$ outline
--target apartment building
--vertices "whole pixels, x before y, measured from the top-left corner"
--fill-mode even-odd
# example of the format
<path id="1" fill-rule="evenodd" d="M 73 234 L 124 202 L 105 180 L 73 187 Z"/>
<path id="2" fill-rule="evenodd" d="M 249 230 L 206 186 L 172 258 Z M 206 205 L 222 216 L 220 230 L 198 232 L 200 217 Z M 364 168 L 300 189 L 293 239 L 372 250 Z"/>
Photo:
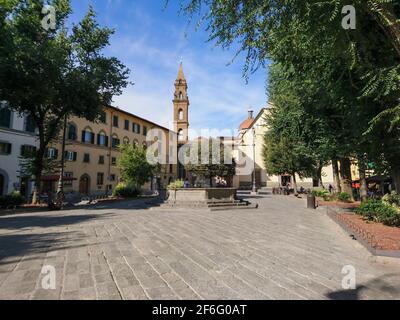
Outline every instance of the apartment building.
<path id="1" fill-rule="evenodd" d="M 137 116 L 118 108 L 111 106 L 106 106 L 99 120 L 93 123 L 82 118 L 72 117 L 68 120 L 66 135 L 64 190 L 68 193 L 78 193 L 84 195 L 97 195 L 110 194 L 112 190 L 121 180 L 120 171 L 117 166 L 119 154 L 118 145 L 123 144 L 141 145 L 147 147 L 146 138 L 149 131 L 153 129 L 160 129 L 168 138 L 170 130 L 155 123 Z M 159 174 L 144 187 L 149 190 L 158 187 L 165 187 L 168 183 L 176 178 L 177 172 L 176 165 L 167 163 L 162 165 Z M 43 177 L 43 191 L 56 191 L 59 173 Z M 62 147 L 61 141 L 50 148 L 47 153 L 55 159 L 60 159 Z M 169 140 L 165 139 L 166 150 L 169 150 Z"/>
<path id="2" fill-rule="evenodd" d="M 32 120 L 29 116 L 21 115 L 8 109 L 4 103 L 0 105 L 0 195 L 8 194 L 14 191 L 19 191 L 23 195 L 27 197 L 31 194 L 33 187 L 33 182 L 30 176 L 24 176 L 20 167 L 21 157 L 29 150 L 36 150 L 38 145 L 38 141 L 35 127 Z"/>

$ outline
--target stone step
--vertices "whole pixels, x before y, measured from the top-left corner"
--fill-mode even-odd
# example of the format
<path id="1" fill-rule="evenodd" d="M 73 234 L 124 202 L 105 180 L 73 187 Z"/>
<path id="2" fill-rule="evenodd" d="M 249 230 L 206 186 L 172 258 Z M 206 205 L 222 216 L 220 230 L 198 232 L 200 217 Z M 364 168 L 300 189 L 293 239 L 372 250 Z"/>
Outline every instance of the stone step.
<path id="1" fill-rule="evenodd" d="M 208 207 L 213 207 L 230 206 L 246 206 L 249 204 L 245 202 L 232 202 L 230 203 L 207 203 Z"/>
<path id="2" fill-rule="evenodd" d="M 258 204 L 250 204 L 252 205 L 239 206 L 221 207 L 212 207 L 208 209 L 212 212 L 217 211 L 223 211 L 240 210 L 251 210 L 258 209 Z"/>

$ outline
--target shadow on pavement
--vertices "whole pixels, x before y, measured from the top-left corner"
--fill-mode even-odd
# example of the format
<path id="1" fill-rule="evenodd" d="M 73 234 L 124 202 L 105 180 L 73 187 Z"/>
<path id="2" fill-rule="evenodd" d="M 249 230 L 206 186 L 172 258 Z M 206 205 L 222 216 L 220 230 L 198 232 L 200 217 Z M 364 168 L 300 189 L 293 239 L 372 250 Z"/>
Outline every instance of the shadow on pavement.
<path id="1" fill-rule="evenodd" d="M 399 283 L 400 273 L 398 274 L 388 274 L 370 281 L 365 284 L 359 286 L 354 290 L 343 290 L 332 292 L 326 295 L 328 299 L 335 300 L 359 300 L 363 298 L 361 295 L 365 291 L 368 295 L 368 291 L 383 292 L 394 297 L 400 295 L 400 287 L 395 287 L 394 284 Z M 397 278 L 397 281 L 393 281 L 392 277 L 393 278 Z M 382 297 L 383 300 L 386 297 Z"/>
<path id="2" fill-rule="evenodd" d="M 55 227 L 72 225 L 81 223 L 95 219 L 100 217 L 102 218 L 111 216 L 115 215 L 113 213 L 97 214 L 64 215 L 57 216 L 57 213 L 50 215 L 46 211 L 46 215 L 34 214 L 36 215 L 26 215 L 22 216 L 20 215 L 12 216 L 0 217 L 0 229 L 8 229 L 13 230 L 30 228 L 35 227 L 48 228 Z"/>
<path id="3" fill-rule="evenodd" d="M 34 256 L 47 253 L 54 250 L 78 248 L 86 245 L 77 245 L 71 246 L 68 241 L 68 239 L 73 238 L 79 240 L 79 234 L 76 232 L 58 232 L 56 233 L 30 234 L 4 235 L 0 235 L 0 266 L 11 263 L 18 262 L 20 258 L 26 255 L 32 255 L 32 258 L 24 258 L 24 260 L 34 260 Z M 18 261 L 10 260 L 14 257 L 18 257 Z"/>

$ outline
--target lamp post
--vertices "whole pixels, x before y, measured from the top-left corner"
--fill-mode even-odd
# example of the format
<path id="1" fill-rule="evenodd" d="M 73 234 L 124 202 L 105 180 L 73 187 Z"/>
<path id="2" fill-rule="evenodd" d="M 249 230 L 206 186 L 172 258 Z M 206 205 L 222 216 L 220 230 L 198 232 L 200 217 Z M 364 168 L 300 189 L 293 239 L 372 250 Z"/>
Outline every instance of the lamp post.
<path id="1" fill-rule="evenodd" d="M 256 145 L 256 130 L 254 126 L 252 127 L 253 139 L 253 184 L 252 191 L 255 195 L 257 192 L 256 175 L 256 150 L 255 152 Z"/>
<path id="2" fill-rule="evenodd" d="M 65 158 L 65 152 L 66 140 L 67 120 L 67 115 L 65 115 L 62 142 L 61 163 L 61 167 L 57 191 L 57 206 L 61 209 L 62 209 L 64 200 L 64 190 L 63 186 L 64 182 L 64 178 Z"/>

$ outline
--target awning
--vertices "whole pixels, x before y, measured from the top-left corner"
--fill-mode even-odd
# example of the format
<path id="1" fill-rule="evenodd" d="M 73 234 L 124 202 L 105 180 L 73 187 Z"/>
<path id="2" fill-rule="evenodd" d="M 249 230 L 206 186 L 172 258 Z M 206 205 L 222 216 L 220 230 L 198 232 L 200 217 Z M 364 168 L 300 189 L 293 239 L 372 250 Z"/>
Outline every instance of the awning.
<path id="1" fill-rule="evenodd" d="M 47 176 L 43 176 L 41 179 L 41 181 L 49 182 L 58 181 L 59 181 L 59 177 L 61 176 L 58 175 L 51 175 Z M 65 177 L 64 176 L 63 181 L 74 181 L 78 179 L 71 177 L 70 177 Z"/>

